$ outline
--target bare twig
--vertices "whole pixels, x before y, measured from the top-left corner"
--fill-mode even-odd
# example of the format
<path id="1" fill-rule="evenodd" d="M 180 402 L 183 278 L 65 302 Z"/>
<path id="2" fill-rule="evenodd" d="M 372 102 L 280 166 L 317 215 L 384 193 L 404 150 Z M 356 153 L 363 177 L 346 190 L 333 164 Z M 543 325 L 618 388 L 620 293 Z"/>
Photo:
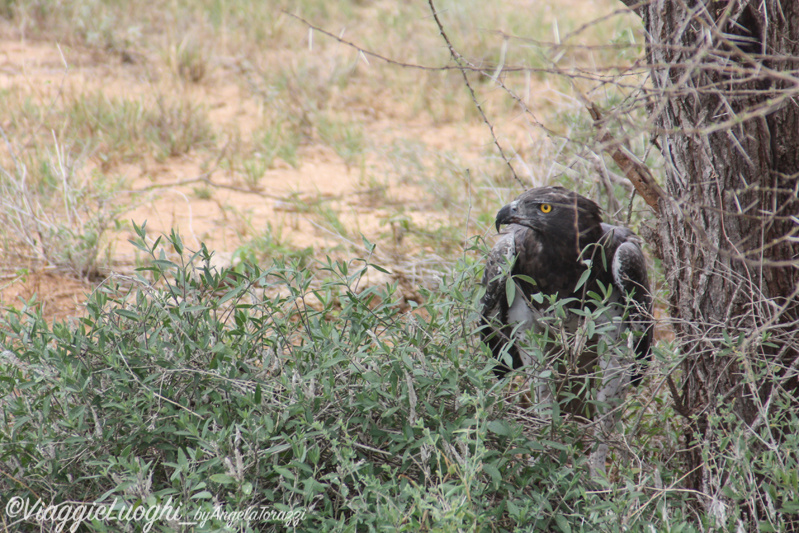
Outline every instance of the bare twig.
<path id="1" fill-rule="evenodd" d="M 510 160 L 505 154 L 495 134 L 493 125 L 489 120 L 477 98 L 473 88 L 468 78 L 466 66 L 468 63 L 458 51 L 454 47 L 449 39 L 439 18 L 433 0 L 428 0 L 429 5 L 434 19 L 442 37 L 446 43 L 450 52 L 451 57 L 458 67 L 463 77 L 465 84 L 480 115 L 489 129 L 493 140 L 502 158 L 510 170 L 514 178 L 523 188 L 527 188 L 526 184 L 519 178 L 514 169 Z"/>

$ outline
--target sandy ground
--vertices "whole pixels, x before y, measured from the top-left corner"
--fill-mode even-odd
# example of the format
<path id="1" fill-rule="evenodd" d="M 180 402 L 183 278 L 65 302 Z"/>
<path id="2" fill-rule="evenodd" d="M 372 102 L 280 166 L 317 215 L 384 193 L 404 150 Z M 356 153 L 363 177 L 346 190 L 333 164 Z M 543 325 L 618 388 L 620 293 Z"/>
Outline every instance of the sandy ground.
<path id="1" fill-rule="evenodd" d="M 159 161 L 146 153 L 134 161 L 104 162 L 102 146 L 82 161 L 84 176 L 97 172 L 125 181 L 113 201 L 124 208 L 118 219 L 147 224 L 148 234 L 154 236 L 177 229 L 188 247 L 197 249 L 202 241 L 215 252 L 219 265 L 230 265 L 236 250 L 270 227 L 276 229 L 291 249 L 344 250 L 351 255 L 360 242 L 359 233 L 389 252 L 388 256 L 439 253 L 434 245 L 404 242 L 390 221 L 399 212 L 420 229 L 454 217 L 420 180 L 406 179 L 380 148 L 399 142 L 413 142 L 426 154 L 450 154 L 463 167 L 479 169 L 493 148 L 489 131 L 478 117 L 442 119 L 425 112 L 411 112 L 412 103 L 375 97 L 375 71 L 364 62 L 355 66 L 372 92 L 339 94 L 331 88 L 330 105 L 362 128 L 368 150 L 360 165 L 353 166 L 323 142 L 300 145 L 295 167 L 277 158 L 255 186 L 243 182 L 240 173 L 224 166 L 226 151 L 235 151 L 237 140 L 248 139 L 262 121 L 264 100 L 243 81 L 241 61 L 235 58 L 215 57 L 201 83 L 187 83 L 170 73 L 162 58 L 55 43 L 46 39 L 30 40 L 9 28 L 0 31 L 0 91 L 23 95 L 41 107 L 45 115 L 82 95 L 98 93 L 108 97 L 142 101 L 167 94 L 204 108 L 215 134 L 214 149 L 192 151 Z M 73 273 L 50 267 L 17 247 L 6 245 L 6 257 L 0 261 L 0 305 L 18 308 L 35 296 L 49 320 L 79 315 L 85 296 L 98 283 L 76 278 Z M 518 110 L 505 110 L 491 114 L 498 137 L 518 154 L 552 151 L 545 134 Z M 128 241 L 135 235 L 129 228 L 107 234 L 112 270 L 128 272 L 136 265 L 137 252 Z M 490 195 L 489 207 L 519 193 L 518 183 L 505 183 L 507 190 L 480 190 L 463 178 L 455 193 L 471 200 L 475 195 Z M 525 90 L 527 104 L 532 108 L 543 108 L 559 97 L 546 80 L 533 81 Z M 307 211 L 314 208 L 332 210 L 349 232 L 349 239 L 336 233 Z M 491 235 L 489 226 L 477 227 L 466 214 L 454 213 L 465 221 L 463 236 Z M 522 163 L 517 168 L 527 182 L 534 185 L 539 174 L 547 175 L 547 169 L 526 169 Z M 11 119 L 0 112 L 0 123 L 6 131 Z M 366 174 L 381 176 L 377 183 L 365 179 Z M 482 105 L 492 106 L 490 91 Z M 546 17 L 552 18 L 554 11 L 546 10 Z M 40 127 L 34 134 L 47 135 Z M 197 194 L 203 188 L 210 194 Z"/>
<path id="2" fill-rule="evenodd" d="M 147 224 L 148 234 L 156 236 L 176 228 L 187 246 L 197 249 L 202 241 L 216 253 L 221 265 L 229 263 L 235 249 L 267 226 L 278 227 L 292 248 L 331 249 L 342 243 L 341 238 L 302 212 L 306 206 L 325 204 L 335 211 L 346 227 L 375 243 L 388 238 L 392 228 L 386 222 L 400 205 L 409 207 L 404 214 L 420 225 L 442 215 L 431 202 L 424 202 L 425 191 L 414 183 L 401 183 L 388 169 L 378 191 L 363 182 L 363 172 L 347 163 L 328 146 L 316 144 L 301 147 L 296 168 L 278 159 L 252 190 L 215 161 L 215 154 L 196 152 L 158 162 L 147 156 L 136 162 L 115 164 L 109 173 L 124 178 L 128 188 L 115 199 L 128 207 L 118 218 Z M 145 98 L 157 82 L 159 91 L 180 91 L 182 97 L 205 107 L 214 129 L 223 134 L 218 143 L 224 149 L 226 131 L 245 138 L 257 127 L 259 101 L 231 76 L 224 65 L 217 67 L 212 76 L 200 85 L 171 83 L 163 74 L 150 72 L 146 66 L 130 64 L 96 50 L 64 46 L 54 43 L 0 38 L 0 90 L 22 91 L 41 105 L 54 107 L 76 95 L 99 92 L 110 97 Z M 81 303 L 94 284 L 66 272 L 18 257 L 5 263 L 0 279 L 0 304 L 19 308 L 34 296 L 41 302 L 42 312 L 49 318 L 59 319 L 81 313 Z M 366 113 L 356 109 L 371 144 L 387 144 L 397 139 L 412 139 L 430 150 L 457 151 L 465 160 L 484 151 L 488 132 L 477 122 L 469 126 L 438 123 L 423 115 L 401 124 L 391 118 L 392 106 L 379 102 Z M 134 232 L 122 230 L 110 236 L 114 270 L 131 268 L 137 256 L 129 242 Z M 379 153 L 367 154 L 364 164 L 375 170 L 387 165 Z M 85 163 L 88 173 L 100 169 L 100 154 L 94 153 Z M 210 184 L 213 192 L 210 198 L 199 198 L 195 188 Z"/>

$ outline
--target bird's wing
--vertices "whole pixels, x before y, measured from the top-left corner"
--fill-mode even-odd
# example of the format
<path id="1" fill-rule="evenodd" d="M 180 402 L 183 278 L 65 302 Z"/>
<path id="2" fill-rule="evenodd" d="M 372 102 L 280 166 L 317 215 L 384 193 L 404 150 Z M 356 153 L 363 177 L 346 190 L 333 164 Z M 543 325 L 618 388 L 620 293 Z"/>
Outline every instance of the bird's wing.
<path id="1" fill-rule="evenodd" d="M 508 347 L 512 329 L 508 324 L 508 298 L 506 287 L 516 255 L 515 236 L 515 231 L 508 231 L 500 236 L 488 256 L 482 281 L 485 291 L 480 303 L 481 325 L 480 333 L 483 340 L 489 347 L 494 357 L 499 363 L 495 366 L 494 371 L 497 378 L 502 379 L 511 368 L 517 368 L 521 365 L 518 354 L 518 350 L 513 346 Z M 512 362 L 509 367 L 502 360 L 509 354 Z"/>
<path id="2" fill-rule="evenodd" d="M 510 272 L 510 266 L 514 260 L 515 254 L 515 235 L 512 231 L 501 235 L 493 247 L 488 256 L 481 284 L 485 287 L 485 293 L 481 300 L 481 315 L 488 319 L 496 319 L 501 312 L 501 308 L 507 309 L 506 288 L 507 279 Z"/>
<path id="3" fill-rule="evenodd" d="M 636 342 L 635 351 L 639 359 L 649 359 L 653 328 L 652 307 L 652 300 L 644 255 L 641 246 L 641 241 L 633 232 L 626 228 L 603 224 L 603 229 L 610 242 L 610 248 L 613 252 L 610 266 L 614 285 L 620 292 L 628 305 L 628 325 L 635 331 L 640 332 L 640 336 Z M 640 376 L 634 376 L 632 381 L 635 385 L 640 380 Z"/>

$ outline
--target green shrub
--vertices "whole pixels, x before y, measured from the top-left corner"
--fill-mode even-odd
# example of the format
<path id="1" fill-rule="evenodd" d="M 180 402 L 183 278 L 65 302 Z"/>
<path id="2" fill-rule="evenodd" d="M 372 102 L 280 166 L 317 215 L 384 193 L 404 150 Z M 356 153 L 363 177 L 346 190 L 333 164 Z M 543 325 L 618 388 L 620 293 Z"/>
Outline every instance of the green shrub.
<path id="1" fill-rule="evenodd" d="M 85 316 L 74 322 L 47 323 L 29 307 L 7 314 L 0 337 L 4 423 L 0 432 L 1 494 L 47 503 L 80 502 L 147 508 L 170 502 L 192 526 L 164 519 L 152 522 L 156 531 L 245 531 L 296 527 L 303 531 L 652 531 L 689 531 L 685 498 L 679 491 L 652 488 L 654 475 L 623 466 L 615 483 L 589 481 L 579 425 L 540 420 L 507 399 L 504 384 L 497 385 L 487 353 L 473 335 L 478 264 L 466 258 L 410 311 L 400 305 L 393 285 L 364 287 L 359 283 L 367 269 L 383 269 L 362 260 L 345 263 L 327 260 L 310 269 L 276 260 L 273 264 L 218 271 L 210 266 L 210 251 L 187 252 L 176 234 L 148 245 L 144 228 L 137 227 L 137 246 L 151 258 L 135 278 L 113 278 L 90 296 Z M 98 520 L 83 525 L 91 531 L 146 530 L 146 521 L 115 522 Z M 231 513 L 260 508 L 274 512 L 267 521 L 249 521 L 233 516 L 212 515 L 215 508 Z"/>

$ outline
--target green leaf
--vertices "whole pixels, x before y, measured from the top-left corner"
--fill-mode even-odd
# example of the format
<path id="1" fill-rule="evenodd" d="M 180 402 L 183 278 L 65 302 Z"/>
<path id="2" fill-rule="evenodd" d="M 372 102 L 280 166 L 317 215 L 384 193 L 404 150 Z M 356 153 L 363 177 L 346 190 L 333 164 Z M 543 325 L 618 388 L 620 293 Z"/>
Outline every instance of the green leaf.
<path id="1" fill-rule="evenodd" d="M 499 470 L 493 465 L 485 462 L 482 466 L 483 471 L 487 473 L 491 478 L 495 486 L 499 486 L 502 480 L 502 476 Z"/>
<path id="2" fill-rule="evenodd" d="M 571 528 L 566 518 L 562 515 L 555 515 L 555 520 L 560 530 L 567 533 L 571 533 Z"/>
<path id="3" fill-rule="evenodd" d="M 506 299 L 509 306 L 512 305 L 515 298 L 516 285 L 515 282 L 511 276 L 506 277 L 505 287 Z"/>
<path id="4" fill-rule="evenodd" d="M 366 238 L 363 234 L 361 235 L 364 246 L 370 255 L 374 250 L 377 244 L 372 243 L 366 239 Z"/>
<path id="5" fill-rule="evenodd" d="M 173 230 L 171 234 L 170 239 L 177 254 L 182 255 L 184 250 L 183 245 L 178 233 Z"/>
<path id="6" fill-rule="evenodd" d="M 183 449 L 184 448 L 178 448 L 178 463 L 185 471 L 188 467 L 188 461 L 185 453 Z"/>
<path id="7" fill-rule="evenodd" d="M 227 485 L 236 482 L 235 478 L 227 474 L 212 474 L 209 479 L 214 482 Z"/>
<path id="8" fill-rule="evenodd" d="M 236 286 L 220 298 L 217 305 L 220 305 L 232 299 L 237 297 L 243 293 L 247 288 L 247 284 L 241 284 Z"/>
<path id="9" fill-rule="evenodd" d="M 586 269 L 582 274 L 574 290 L 576 291 L 580 289 L 588 280 L 592 273 L 591 269 Z"/>
<path id="10" fill-rule="evenodd" d="M 177 268 L 177 265 L 171 261 L 162 259 L 154 259 L 152 262 L 153 266 L 157 267 L 160 271 L 167 271 L 174 268 Z"/>
<path id="11" fill-rule="evenodd" d="M 381 273 L 390 274 L 391 272 L 384 268 L 378 265 L 371 263 L 370 262 L 370 266 Z"/>
<path id="12" fill-rule="evenodd" d="M 141 320 L 140 315 L 132 311 L 124 309 L 115 309 L 114 312 L 116 314 L 129 319 L 137 321 Z"/>
<path id="13" fill-rule="evenodd" d="M 503 436 L 507 436 L 511 434 L 511 428 L 508 422 L 504 420 L 493 420 L 487 423 L 487 427 L 489 431 L 498 435 Z"/>

